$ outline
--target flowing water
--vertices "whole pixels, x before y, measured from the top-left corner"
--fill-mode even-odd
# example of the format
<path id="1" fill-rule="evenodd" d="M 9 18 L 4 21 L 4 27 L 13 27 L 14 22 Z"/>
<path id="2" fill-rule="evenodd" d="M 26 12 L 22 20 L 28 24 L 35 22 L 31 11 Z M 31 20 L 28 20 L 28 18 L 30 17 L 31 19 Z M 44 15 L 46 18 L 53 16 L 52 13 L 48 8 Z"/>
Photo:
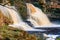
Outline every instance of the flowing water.
<path id="1" fill-rule="evenodd" d="M 40 9 L 29 3 L 25 4 L 27 5 L 27 12 L 29 16 L 28 17 L 28 21 L 30 21 L 33 25 L 35 27 L 40 27 L 43 26 L 41 27 L 47 26 L 51 26 L 49 25 L 53 26 L 50 24 L 52 24 L 48 18 L 41 10 L 42 9 Z M 16 10 L 15 8 L 15 10 L 10 6 L 8 6 L 4 7 L 0 5 L 0 9 L 5 16 L 7 16 L 7 17 L 12 19 L 14 23 L 12 25 L 8 25 L 11 26 L 24 30 L 31 30 L 29 31 L 33 30 L 38 31 L 38 30 L 42 31 L 39 29 L 35 29 L 30 26 L 22 20 L 20 15 L 19 14 Z M 59 26 L 60 26 L 60 25 L 59 24 Z"/>
<path id="2" fill-rule="evenodd" d="M 0 5 L 0 9 L 5 16 L 9 18 L 10 18 L 9 12 L 8 12 L 6 8 Z"/>
<path id="3" fill-rule="evenodd" d="M 14 10 L 8 6 L 9 7 L 4 7 L 0 5 L 0 9 L 5 16 L 7 17 L 11 17 L 11 18 L 14 23 L 12 25 L 8 25 L 19 29 L 26 31 L 44 31 L 46 30 L 36 29 L 35 29 L 29 26 L 27 23 L 23 22 L 23 21 L 19 15 L 17 11 Z"/>
<path id="4" fill-rule="evenodd" d="M 11 17 L 14 22 L 14 24 L 20 23 L 22 21 L 18 13 L 12 9 L 6 8 L 8 11 Z"/>
<path id="5" fill-rule="evenodd" d="M 35 23 L 33 22 L 31 20 L 31 23 L 36 24 L 34 23 L 38 24 L 40 26 L 51 25 L 51 23 L 47 16 L 45 16 L 47 15 L 43 13 L 42 10 L 29 3 L 25 4 L 27 5 L 27 12 L 28 10 L 27 14 L 28 12 L 29 18 L 27 19 L 31 19 L 35 21 Z"/>
<path id="6" fill-rule="evenodd" d="M 3 14 L 9 18 L 9 17 L 13 20 L 14 24 L 16 24 L 22 21 L 20 17 L 15 10 L 14 10 L 10 8 L 4 7 L 0 5 L 0 9 L 3 13 Z"/>
<path id="7" fill-rule="evenodd" d="M 11 25 L 10 26 L 13 26 L 20 29 L 21 28 L 21 29 L 25 29 L 29 27 L 30 28 L 26 23 L 24 23 L 19 15 L 18 12 L 16 12 L 16 11 L 10 8 L 4 7 L 0 5 L 0 9 L 2 12 L 6 17 L 11 17 L 11 18 L 13 20 L 14 23 Z M 17 27 L 17 25 L 19 26 Z M 22 26 L 20 27 L 20 26 Z M 28 27 L 27 26 L 28 26 Z"/>
<path id="8" fill-rule="evenodd" d="M 11 20 L 12 19 L 14 23 L 12 25 L 8 25 L 19 29 L 26 31 L 31 31 L 27 33 L 35 33 L 37 37 L 38 35 L 40 38 L 41 34 L 39 34 L 43 31 L 44 31 L 46 30 L 36 29 L 35 29 L 28 25 L 27 23 L 23 22 L 20 16 L 17 11 L 14 10 L 10 8 L 4 7 L 0 5 L 0 9 L 6 17 L 10 18 L 11 16 Z M 29 16 L 28 17 L 28 21 L 30 21 L 33 25 L 37 27 L 38 25 L 39 27 L 42 26 L 42 27 L 46 25 L 51 25 L 51 23 L 46 15 L 38 8 L 31 4 L 27 4 L 27 8 L 28 12 L 27 10 Z M 52 23 L 57 23 L 58 22 L 59 24 L 60 21 L 55 22 L 55 21 Z M 57 31 L 53 32 L 56 33 L 57 33 Z M 32 30 L 33 30 L 33 31 L 32 32 Z M 51 31 L 51 33 L 52 33 L 52 32 Z M 60 32 L 59 33 L 60 35 Z"/>

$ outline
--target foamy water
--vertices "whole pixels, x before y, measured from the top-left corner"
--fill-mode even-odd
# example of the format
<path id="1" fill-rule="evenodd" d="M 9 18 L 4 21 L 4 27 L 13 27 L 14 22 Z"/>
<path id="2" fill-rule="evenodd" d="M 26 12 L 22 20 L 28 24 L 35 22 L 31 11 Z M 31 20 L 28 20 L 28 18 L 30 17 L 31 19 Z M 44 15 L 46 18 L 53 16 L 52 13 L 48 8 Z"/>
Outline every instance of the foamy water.
<path id="1" fill-rule="evenodd" d="M 30 21 L 34 25 L 34 27 L 38 27 L 38 28 L 40 27 L 40 28 L 47 28 L 49 27 L 52 28 L 52 27 L 56 27 L 57 26 L 57 27 L 60 27 L 60 25 L 56 25 L 56 24 L 51 24 L 51 22 L 49 21 L 48 17 L 41 11 L 42 10 L 34 6 L 35 5 L 29 4 L 29 3 L 27 4 L 27 9 L 28 11 L 27 12 L 29 16 L 28 16 L 28 19 L 27 20 Z M 18 12 L 12 9 L 7 7 L 4 7 L 0 5 L 0 9 L 2 12 L 6 17 L 11 17 L 12 20 L 13 20 L 14 23 L 12 25 L 8 25 L 22 30 L 25 30 L 25 31 L 46 31 L 46 30 L 42 30 L 42 29 L 35 29 L 27 24 L 27 23 L 26 23 L 21 19 L 21 17 Z M 31 6 L 31 7 L 28 6 Z M 33 10 L 33 9 L 35 9 Z M 32 8 L 31 7 L 32 7 Z"/>
<path id="2" fill-rule="evenodd" d="M 9 18 L 10 18 L 9 12 L 8 12 L 6 8 L 0 5 L 0 9 L 5 16 Z"/>
<path id="3" fill-rule="evenodd" d="M 14 23 L 15 24 L 20 23 L 22 21 L 18 13 L 12 9 L 5 8 L 8 10 L 8 11 Z"/>
<path id="4" fill-rule="evenodd" d="M 39 26 L 51 25 L 51 23 L 46 15 L 46 14 L 43 13 L 42 10 L 29 3 L 25 4 L 27 5 L 27 11 L 29 12 L 27 12 L 30 18 L 31 19 L 35 21 L 37 23 L 35 24 L 41 25 Z M 31 21 L 34 25 L 35 23 L 34 23 Z M 33 12 L 33 10 L 34 10 L 34 11 Z"/>
<path id="5" fill-rule="evenodd" d="M 35 29 L 28 25 L 27 23 L 23 22 L 20 16 L 17 11 L 14 10 L 10 8 L 6 7 L 0 6 L 0 9 L 7 18 L 8 16 L 12 18 L 10 19 L 12 19 L 14 23 L 12 25 L 8 25 L 13 27 L 16 28 L 17 28 L 21 30 L 28 31 L 47 31 L 45 30 L 39 29 Z M 7 16 L 7 14 L 8 14 L 8 15 Z"/>

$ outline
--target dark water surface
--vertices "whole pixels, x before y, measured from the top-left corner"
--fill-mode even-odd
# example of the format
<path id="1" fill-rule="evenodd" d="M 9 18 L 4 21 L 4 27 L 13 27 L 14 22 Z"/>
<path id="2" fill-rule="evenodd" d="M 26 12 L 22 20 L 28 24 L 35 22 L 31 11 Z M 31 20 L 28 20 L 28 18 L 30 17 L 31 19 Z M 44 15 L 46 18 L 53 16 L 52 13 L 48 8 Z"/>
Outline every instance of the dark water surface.
<path id="1" fill-rule="evenodd" d="M 30 31 L 27 33 L 34 34 L 37 36 L 41 36 L 40 37 L 44 35 L 42 35 L 43 33 L 50 34 L 56 34 L 60 35 L 60 29 L 57 29 L 49 31 L 45 32 L 42 32 L 44 33 L 37 31 L 39 32 L 35 31 Z M 56 24 L 60 24 L 60 19 L 50 19 L 52 23 Z"/>
<path id="2" fill-rule="evenodd" d="M 60 24 L 60 19 L 57 19 L 53 18 L 51 19 L 50 19 L 52 23 L 56 24 Z"/>

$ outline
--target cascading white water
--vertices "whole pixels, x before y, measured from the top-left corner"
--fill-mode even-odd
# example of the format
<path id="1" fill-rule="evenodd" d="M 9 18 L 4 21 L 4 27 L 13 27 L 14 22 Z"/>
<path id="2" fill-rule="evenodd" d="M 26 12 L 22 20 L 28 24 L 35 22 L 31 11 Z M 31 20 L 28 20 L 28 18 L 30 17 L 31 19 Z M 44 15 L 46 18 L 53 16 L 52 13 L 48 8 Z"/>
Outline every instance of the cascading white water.
<path id="1" fill-rule="evenodd" d="M 29 3 L 26 3 L 27 7 L 27 9 L 29 17 L 28 19 L 31 19 L 35 21 L 38 25 L 43 26 L 51 25 L 51 23 L 46 15 L 46 14 L 43 13 L 42 10 Z M 35 24 L 34 22 L 33 24 Z M 32 21 L 31 20 L 31 22 L 32 22 Z"/>
<path id="2" fill-rule="evenodd" d="M 14 23 L 15 24 L 20 23 L 22 21 L 18 13 L 12 9 L 6 8 L 8 10 L 9 14 L 11 17 Z"/>
<path id="3" fill-rule="evenodd" d="M 9 17 L 13 20 L 14 24 L 20 23 L 21 21 L 21 19 L 17 13 L 18 12 L 14 12 L 16 11 L 14 10 L 9 7 L 4 7 L 0 5 L 0 9 L 5 16 L 9 18 Z"/>
<path id="4" fill-rule="evenodd" d="M 9 18 L 10 18 L 9 12 L 8 12 L 6 8 L 0 5 L 0 9 L 5 16 Z"/>
<path id="5" fill-rule="evenodd" d="M 12 19 L 14 23 L 12 25 L 8 25 L 19 29 L 26 31 L 44 31 L 46 30 L 36 29 L 35 29 L 29 26 L 27 23 L 23 22 L 17 11 L 14 10 L 10 8 L 6 7 L 4 7 L 0 5 L 0 9 L 3 13 L 4 15 L 8 17 L 8 16 L 12 18 L 10 19 Z M 7 16 L 7 14 L 8 14 L 8 15 Z"/>

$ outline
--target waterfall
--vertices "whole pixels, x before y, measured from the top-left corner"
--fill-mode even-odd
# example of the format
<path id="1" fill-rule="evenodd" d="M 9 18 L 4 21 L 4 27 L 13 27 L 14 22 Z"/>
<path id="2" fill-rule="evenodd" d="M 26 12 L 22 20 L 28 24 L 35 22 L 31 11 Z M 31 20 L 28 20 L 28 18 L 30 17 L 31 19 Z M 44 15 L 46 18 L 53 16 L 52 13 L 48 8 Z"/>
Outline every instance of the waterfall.
<path id="1" fill-rule="evenodd" d="M 10 8 L 6 7 L 4 7 L 0 5 L 0 9 L 5 16 L 12 19 L 14 23 L 15 24 L 16 24 L 22 21 L 20 17 L 19 18 L 19 14 L 16 14 L 18 13 L 14 10 Z M 10 7 L 11 7 L 11 6 L 10 5 Z"/>
<path id="2" fill-rule="evenodd" d="M 18 13 L 12 9 L 6 8 L 8 10 L 9 14 L 14 22 L 14 24 L 20 23 L 22 21 Z"/>
<path id="3" fill-rule="evenodd" d="M 5 16 L 9 18 L 10 18 L 9 12 L 8 12 L 6 8 L 0 5 L 0 9 Z"/>
<path id="4" fill-rule="evenodd" d="M 51 25 L 51 23 L 46 15 L 46 14 L 43 13 L 42 10 L 29 3 L 26 3 L 27 7 L 27 12 L 29 16 L 28 19 L 31 19 L 35 21 L 35 23 L 32 22 L 32 21 L 30 22 L 34 24 L 36 24 L 34 23 L 38 24 L 38 26 L 44 26 Z"/>
<path id="5" fill-rule="evenodd" d="M 8 26 L 11 26 L 15 28 L 17 28 L 21 30 L 28 31 L 44 31 L 46 30 L 39 29 L 35 29 L 29 26 L 27 23 L 23 22 L 20 16 L 17 11 L 16 11 L 9 7 L 8 9 L 8 7 L 4 7 L 0 5 L 0 9 L 5 16 L 7 17 L 11 17 L 11 19 L 12 19 L 14 23 Z"/>

